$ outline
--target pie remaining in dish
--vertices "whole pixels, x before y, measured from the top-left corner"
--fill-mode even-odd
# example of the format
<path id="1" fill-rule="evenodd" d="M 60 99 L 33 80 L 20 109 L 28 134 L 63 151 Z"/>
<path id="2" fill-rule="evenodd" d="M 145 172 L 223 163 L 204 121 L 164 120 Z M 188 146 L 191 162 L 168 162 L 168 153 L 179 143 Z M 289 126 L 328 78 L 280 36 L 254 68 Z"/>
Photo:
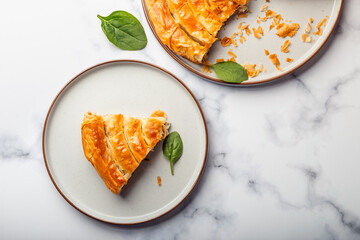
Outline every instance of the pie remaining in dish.
<path id="1" fill-rule="evenodd" d="M 97 115 L 93 113 L 89 112 L 85 114 L 81 128 L 83 150 L 86 158 L 90 161 L 106 185 L 114 194 L 118 194 L 129 179 L 134 171 L 151 150 L 155 147 L 158 142 L 167 136 L 169 126 L 166 115 L 163 111 L 157 110 L 147 118 L 141 118 L 125 117 L 121 114 Z"/>
<path id="2" fill-rule="evenodd" d="M 165 44 L 173 51 L 177 54 L 190 60 L 195 63 L 200 63 L 204 62 L 209 49 L 216 40 L 216 35 L 226 21 L 236 12 L 246 12 L 248 4 L 250 0 L 145 0 L 146 4 L 151 21 L 160 40 Z"/>

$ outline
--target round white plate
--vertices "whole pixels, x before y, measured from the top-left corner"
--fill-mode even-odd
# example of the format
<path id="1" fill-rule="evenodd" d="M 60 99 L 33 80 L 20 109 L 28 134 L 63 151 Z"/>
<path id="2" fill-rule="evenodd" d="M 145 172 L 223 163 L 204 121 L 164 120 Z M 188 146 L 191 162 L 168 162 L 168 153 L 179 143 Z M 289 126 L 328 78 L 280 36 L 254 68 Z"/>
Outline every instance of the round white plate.
<path id="1" fill-rule="evenodd" d="M 288 74 L 294 71 L 303 65 L 313 57 L 327 41 L 334 29 L 339 18 L 342 8 L 343 0 L 273 0 L 268 3 L 264 0 L 250 0 L 249 9 L 251 11 L 246 18 L 237 19 L 236 14 L 227 21 L 225 25 L 218 33 L 218 38 L 229 37 L 238 31 L 238 27 L 239 23 L 248 24 L 250 29 L 255 28 L 262 27 L 264 31 L 264 35 L 260 39 L 254 38 L 253 30 L 249 37 L 244 33 L 246 40 L 243 44 L 237 40 L 238 47 L 231 45 L 223 48 L 218 40 L 211 48 L 208 55 L 208 61 L 212 64 L 216 63 L 216 59 L 229 59 L 232 57 L 227 53 L 230 50 L 237 55 L 236 60 L 239 64 L 249 63 L 256 64 L 258 69 L 259 64 L 262 63 L 266 71 L 253 78 L 240 84 L 226 83 L 217 78 L 214 72 L 208 73 L 202 71 L 202 65 L 195 64 L 179 56 L 170 50 L 166 45 L 162 43 L 157 35 L 153 25 L 150 20 L 146 6 L 145 0 L 142 0 L 145 14 L 148 22 L 153 32 L 164 49 L 179 63 L 189 70 L 202 77 L 213 82 L 234 86 L 255 85 L 272 81 Z M 282 16 L 285 22 L 290 24 L 289 19 L 293 23 L 297 23 L 301 26 L 296 34 L 291 38 L 281 38 L 275 35 L 276 29 L 268 31 L 272 18 L 264 22 L 257 23 L 258 16 L 264 17 L 266 13 L 259 11 L 264 4 L 267 4 L 269 9 L 278 13 Z M 300 35 L 304 33 L 310 16 L 314 19 L 312 25 L 311 35 L 314 42 L 308 43 L 301 42 Z M 265 54 L 264 49 L 269 50 L 270 54 L 276 53 L 279 59 L 281 65 L 282 71 L 277 70 Z M 313 32 L 317 31 L 316 26 L 325 16 L 329 16 L 321 36 L 314 35 Z M 288 53 L 282 53 L 280 49 L 286 39 L 290 40 L 291 44 Z M 293 63 L 287 63 L 286 58 L 293 58 Z"/>
<path id="2" fill-rule="evenodd" d="M 83 213 L 89 216 L 102 221 L 117 224 L 134 224 L 146 222 L 159 217 L 169 212 L 182 202 L 192 191 L 199 179 L 205 164 L 207 152 L 207 133 L 206 124 L 201 110 L 198 103 L 187 87 L 178 79 L 167 71 L 153 65 L 137 61 L 124 60 L 103 63 L 90 68 L 81 73 L 69 82 L 56 97 L 49 110 L 45 123 L 43 135 L 43 151 L 45 163 L 51 178 L 55 186 L 61 194 L 70 204 Z M 85 113 L 89 111 L 99 114 L 121 113 L 127 116 L 142 117 L 148 117 L 155 109 L 160 109 L 166 112 L 171 126 L 170 131 L 178 131 L 182 138 L 184 146 L 183 154 L 179 161 L 174 165 L 174 176 L 171 175 L 169 162 L 162 154 L 162 141 L 157 145 L 155 149 L 148 157 L 149 161 L 143 161 L 118 196 L 109 191 L 92 165 L 88 162 L 83 153 L 81 139 L 81 124 Z M 161 176 L 162 182 L 161 187 L 157 183 L 157 176 Z"/>

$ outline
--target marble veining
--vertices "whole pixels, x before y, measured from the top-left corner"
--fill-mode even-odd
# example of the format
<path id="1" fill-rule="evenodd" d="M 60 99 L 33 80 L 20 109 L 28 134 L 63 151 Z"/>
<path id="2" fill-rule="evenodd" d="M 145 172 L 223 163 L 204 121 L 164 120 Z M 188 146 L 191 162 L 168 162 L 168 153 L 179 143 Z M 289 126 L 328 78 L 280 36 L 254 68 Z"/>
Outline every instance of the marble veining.
<path id="1" fill-rule="evenodd" d="M 52 3 L 42 0 L 33 2 L 7 2 L 0 27 L 4 37 L 0 37 L 0 106 L 4 115 L 0 121 L 0 239 L 223 239 L 324 239 L 345 240 L 360 239 L 360 193 L 359 184 L 360 128 L 360 67 L 359 63 L 360 47 L 360 0 L 345 0 L 342 16 L 333 36 L 325 48 L 307 65 L 281 81 L 257 87 L 245 88 L 235 88 L 214 84 L 198 77 L 181 66 L 164 51 L 152 33 L 146 21 L 140 1 L 64 1 Z M 135 59 L 150 62 L 165 68 L 183 81 L 191 90 L 201 106 L 207 122 L 209 141 L 207 165 L 200 181 L 192 194 L 173 212 L 151 223 L 128 227 L 110 225 L 93 220 L 73 209 L 58 193 L 51 182 L 42 159 L 42 130 L 47 111 L 56 94 L 71 78 L 89 66 L 112 59 Z M 148 45 L 144 50 L 133 52 L 121 51 L 108 42 L 102 32 L 96 14 L 105 15 L 117 9 L 123 9 L 135 15 L 143 25 L 148 38 Z M 26 27 L 16 29 L 10 26 L 23 26 L 26 22 Z M 11 19 L 12 25 L 6 19 Z"/>

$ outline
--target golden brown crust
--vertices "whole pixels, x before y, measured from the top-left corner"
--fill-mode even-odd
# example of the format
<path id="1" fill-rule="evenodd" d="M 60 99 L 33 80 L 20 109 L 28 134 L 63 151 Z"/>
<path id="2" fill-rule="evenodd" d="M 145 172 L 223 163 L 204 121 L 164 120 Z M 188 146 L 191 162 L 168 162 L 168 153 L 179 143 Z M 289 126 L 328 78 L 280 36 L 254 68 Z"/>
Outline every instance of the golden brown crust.
<path id="1" fill-rule="evenodd" d="M 132 173 L 134 172 L 138 165 L 129 148 L 125 138 L 123 124 L 124 126 L 124 118 L 122 114 L 118 114 L 114 115 L 107 115 L 103 117 L 105 126 L 107 143 L 108 150 L 110 155 L 119 169 L 123 174 L 126 179 L 130 178 Z"/>
<path id="2" fill-rule="evenodd" d="M 246 6 L 249 1 L 250 0 L 207 0 L 211 10 L 218 16 L 219 16 L 222 22 L 226 22 L 229 18 L 231 16 L 240 8 L 246 7 Z M 245 8 L 240 10 L 242 10 L 242 11 L 247 9 Z"/>
<path id="3" fill-rule="evenodd" d="M 168 126 L 166 124 L 167 121 L 166 116 L 164 112 L 160 110 L 156 110 L 149 118 L 143 120 L 142 123 L 142 130 L 145 141 L 149 148 L 154 148 L 157 143 L 165 138 L 167 134 L 167 130 Z"/>
<path id="4" fill-rule="evenodd" d="M 141 119 L 134 118 L 130 117 L 127 117 L 125 121 L 125 125 L 124 127 L 125 131 L 126 139 L 129 145 L 129 148 L 139 164 L 141 163 L 141 162 L 151 150 L 147 145 L 144 139 L 142 132 L 142 123 Z"/>
<path id="5" fill-rule="evenodd" d="M 221 28 L 222 26 L 222 22 L 219 16 L 216 15 L 210 8 L 206 0 L 187 0 L 188 4 L 190 8 L 193 13 L 197 18 L 204 26 L 207 30 L 210 33 L 214 36 L 217 36 L 216 35 Z"/>
<path id="6" fill-rule="evenodd" d="M 107 151 L 105 140 L 105 136 L 104 125 L 102 117 L 91 113 L 87 113 L 84 117 L 84 120 L 81 127 L 82 139 L 82 143 L 85 156 L 89 160 L 103 180 L 106 186 L 116 195 L 127 182 L 115 165 L 113 161 L 109 155 Z"/>
<path id="7" fill-rule="evenodd" d="M 198 43 L 191 39 L 179 26 L 175 21 L 171 15 L 168 9 L 164 0 L 146 0 L 146 2 L 150 18 L 154 26 L 155 30 L 161 41 L 169 47 L 173 51 L 179 55 L 184 57 L 195 63 L 201 63 L 208 51 L 209 47 L 202 46 Z"/>
<path id="8" fill-rule="evenodd" d="M 204 46 L 209 47 L 213 44 L 216 38 L 209 33 L 205 28 L 202 23 L 198 21 L 196 17 L 193 14 L 190 8 L 187 3 L 187 0 L 166 0 L 166 4 L 172 15 L 174 19 L 185 32 L 199 43 Z"/>

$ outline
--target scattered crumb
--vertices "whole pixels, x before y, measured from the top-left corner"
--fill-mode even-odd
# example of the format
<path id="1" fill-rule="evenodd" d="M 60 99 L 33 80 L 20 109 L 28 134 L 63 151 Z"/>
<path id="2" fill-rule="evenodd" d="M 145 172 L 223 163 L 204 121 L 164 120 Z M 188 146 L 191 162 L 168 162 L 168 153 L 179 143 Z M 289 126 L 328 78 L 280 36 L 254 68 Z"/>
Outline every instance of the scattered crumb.
<path id="1" fill-rule="evenodd" d="M 231 38 L 225 37 L 221 39 L 221 45 L 224 47 L 231 45 L 233 41 Z"/>
<path id="2" fill-rule="evenodd" d="M 275 23 L 273 21 L 269 27 L 269 30 L 267 31 L 269 31 L 273 28 L 275 27 Z"/>
<path id="3" fill-rule="evenodd" d="M 290 25 L 286 23 L 280 23 L 276 28 L 277 30 L 276 35 L 278 35 L 280 37 L 285 38 L 286 36 L 291 37 L 295 35 L 300 26 L 299 24 L 295 23 L 293 23 Z"/>
<path id="4" fill-rule="evenodd" d="M 229 58 L 231 59 L 227 59 L 227 61 L 231 61 L 236 62 L 235 58 L 233 57 Z"/>
<path id="5" fill-rule="evenodd" d="M 289 63 L 293 62 L 293 59 L 291 58 L 286 58 L 286 61 Z"/>
<path id="6" fill-rule="evenodd" d="M 202 71 L 206 73 L 212 73 L 212 72 L 208 67 L 204 65 L 202 68 Z"/>
<path id="7" fill-rule="evenodd" d="M 273 54 L 269 55 L 269 58 L 271 61 L 275 66 L 278 70 L 282 70 L 280 67 L 280 63 L 279 59 L 278 59 L 276 54 Z"/>
<path id="8" fill-rule="evenodd" d="M 260 35 L 255 28 L 252 28 L 254 35 L 254 36 L 259 39 L 262 37 Z"/>
<path id="9" fill-rule="evenodd" d="M 263 12 L 267 11 L 268 7 L 268 6 L 269 5 L 266 4 L 262 5 L 262 6 L 260 10 L 262 12 Z"/>
<path id="10" fill-rule="evenodd" d="M 245 69 L 250 77 L 256 77 L 261 71 L 260 69 L 256 69 L 256 64 L 252 64 L 246 63 L 242 65 Z"/>
<path id="11" fill-rule="evenodd" d="M 259 67 L 260 71 L 263 71 L 264 67 L 263 69 L 263 64 L 261 63 L 260 62 Z"/>
<path id="12" fill-rule="evenodd" d="M 313 32 L 314 36 L 315 35 L 321 36 L 323 32 L 322 33 L 322 28 L 319 28 L 317 32 Z"/>
<path id="13" fill-rule="evenodd" d="M 314 35 L 318 35 L 321 36 L 323 32 L 322 29 L 323 26 L 325 26 L 327 19 L 328 18 L 323 18 L 316 26 L 316 27 L 318 30 L 317 32 L 313 32 Z"/>
<path id="14" fill-rule="evenodd" d="M 260 22 L 261 21 L 257 20 L 257 23 L 260 24 Z"/>
<path id="15" fill-rule="evenodd" d="M 230 50 L 228 52 L 229 55 L 235 58 L 238 56 Z"/>
<path id="16" fill-rule="evenodd" d="M 325 26 L 327 20 L 328 19 L 324 18 L 316 25 L 316 28 L 319 28 Z"/>
<path id="17" fill-rule="evenodd" d="M 288 47 L 290 46 L 290 41 L 288 40 L 287 39 L 281 47 L 281 52 L 286 53 L 290 52 L 289 51 Z"/>
<path id="18" fill-rule="evenodd" d="M 303 42 L 307 42 L 307 43 L 311 42 L 311 35 L 307 33 L 305 33 L 301 35 L 301 39 Z"/>
<path id="19" fill-rule="evenodd" d="M 249 26 L 249 24 L 247 24 L 239 26 L 240 31 L 241 30 L 244 30 L 248 28 Z"/>
<path id="20" fill-rule="evenodd" d="M 261 34 L 263 37 L 264 35 L 264 34 L 263 30 L 261 26 L 260 25 L 257 29 L 257 32 Z"/>
<path id="21" fill-rule="evenodd" d="M 242 43 L 247 40 L 246 39 L 244 36 L 240 36 L 239 41 Z"/>
<path id="22" fill-rule="evenodd" d="M 265 49 L 264 48 L 265 55 L 268 56 L 269 55 L 269 51 Z"/>
<path id="23" fill-rule="evenodd" d="M 310 23 L 313 23 L 314 21 L 312 17 L 310 17 L 309 20 Z"/>
<path id="24" fill-rule="evenodd" d="M 157 183 L 160 187 L 161 183 L 162 180 L 160 176 L 157 176 Z"/>
<path id="25" fill-rule="evenodd" d="M 279 25 L 281 20 L 283 20 L 283 19 L 279 13 L 278 15 L 276 15 L 273 19 L 274 22 L 277 27 Z"/>
<path id="26" fill-rule="evenodd" d="M 241 21 L 237 28 L 240 29 L 241 29 L 243 23 Z"/>
<path id="27" fill-rule="evenodd" d="M 272 18 L 278 15 L 277 14 L 277 13 L 269 9 L 270 10 L 268 10 L 265 12 L 266 18 Z"/>
<path id="28" fill-rule="evenodd" d="M 224 59 L 222 58 L 220 59 L 216 59 L 216 63 L 220 62 L 224 62 Z"/>
<path id="29" fill-rule="evenodd" d="M 305 33 L 310 33 L 311 29 L 311 27 L 310 23 L 307 23 L 307 27 L 305 29 Z"/>

